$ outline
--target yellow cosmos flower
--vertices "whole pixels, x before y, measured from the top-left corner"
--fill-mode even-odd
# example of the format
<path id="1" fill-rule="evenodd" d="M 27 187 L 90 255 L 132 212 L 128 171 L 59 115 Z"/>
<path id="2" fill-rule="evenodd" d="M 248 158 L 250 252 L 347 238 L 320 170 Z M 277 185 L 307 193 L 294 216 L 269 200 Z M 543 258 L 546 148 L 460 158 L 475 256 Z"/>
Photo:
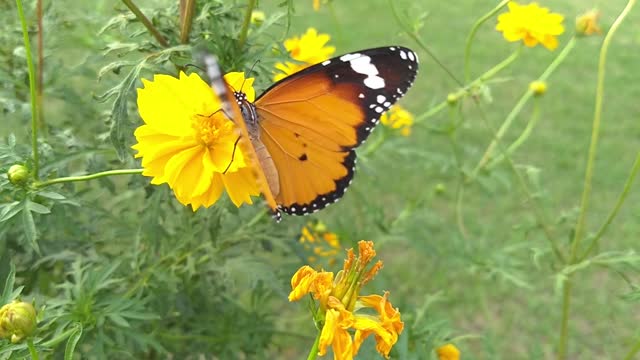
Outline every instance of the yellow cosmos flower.
<path id="1" fill-rule="evenodd" d="M 411 133 L 411 127 L 413 123 L 414 118 L 412 114 L 400 106 L 396 104 L 391 107 L 389 111 L 385 113 L 381 116 L 380 121 L 383 125 L 388 127 L 392 129 L 399 130 L 400 134 L 404 136 L 409 136 Z"/>
<path id="2" fill-rule="evenodd" d="M 167 183 L 182 204 L 191 205 L 194 211 L 201 206 L 208 207 L 217 201 L 225 188 L 234 205 L 239 206 L 243 203 L 252 203 L 251 196 L 258 196 L 259 192 L 254 176 L 237 144 L 238 136 L 234 124 L 221 111 L 221 102 L 209 85 L 196 74 L 187 75 L 181 72 L 178 78 L 167 75 L 155 75 L 153 81 L 142 80 L 144 88 L 138 89 L 138 109 L 144 124 L 137 128 L 134 134 L 138 142 L 132 148 L 137 150 L 136 158 L 142 158 L 143 175 L 152 177 L 151 183 L 156 185 Z M 243 73 L 230 73 L 224 76 L 233 88 L 239 89 L 244 78 Z M 253 79 L 247 79 L 243 89 L 251 102 L 255 96 L 255 92 L 252 87 Z"/>
<path id="3" fill-rule="evenodd" d="M 553 51 L 558 45 L 557 36 L 564 32 L 564 28 L 562 24 L 564 18 L 561 14 L 550 13 L 549 9 L 540 6 L 534 2 L 527 5 L 521 5 L 514 1 L 508 3 L 509 12 L 499 15 L 496 30 L 501 31 L 504 37 L 507 41 L 514 42 L 522 40 L 526 46 L 533 47 L 540 43 L 548 49 Z"/>
<path id="4" fill-rule="evenodd" d="M 439 360 L 459 360 L 460 358 L 460 351 L 452 344 L 447 344 L 438 348 L 436 351 Z"/>
<path id="5" fill-rule="evenodd" d="M 335 51 L 335 47 L 331 46 L 326 46 L 330 39 L 329 34 L 319 34 L 315 28 L 309 28 L 306 33 L 299 37 L 294 37 L 284 41 L 284 45 L 291 58 L 296 61 L 295 63 L 287 61 L 283 63 L 279 62 L 275 66 L 278 71 L 274 75 L 274 81 L 277 81 L 285 77 L 301 70 L 307 67 L 324 61 L 330 58 Z"/>
<path id="6" fill-rule="evenodd" d="M 302 244 L 305 250 L 314 254 L 308 257 L 309 263 L 315 263 L 318 258 L 326 259 L 328 265 L 334 265 L 337 260 L 336 258 L 342 248 L 340 242 L 338 235 L 332 232 L 328 231 L 326 225 L 320 221 L 315 222 L 309 222 L 302 228 L 299 240 L 300 244 Z"/>
<path id="7" fill-rule="evenodd" d="M 598 23 L 600 16 L 600 11 L 596 9 L 593 9 L 579 16 L 576 20 L 576 30 L 579 35 L 583 35 L 587 36 L 595 34 L 601 34 L 601 29 Z"/>
<path id="8" fill-rule="evenodd" d="M 372 241 L 359 241 L 359 256 L 355 256 L 353 249 L 348 249 L 344 267 L 336 276 L 331 272 L 317 271 L 308 266 L 301 267 L 293 276 L 291 282 L 292 290 L 289 296 L 289 301 L 296 301 L 309 294 L 319 302 L 318 313 L 314 314 L 314 319 L 322 318 L 322 326 L 319 336 L 318 356 L 325 355 L 328 347 L 333 348 L 334 360 L 352 360 L 358 352 L 361 345 L 370 335 L 374 335 L 377 351 L 387 358 L 404 327 L 399 310 L 388 301 L 389 292 L 385 292 L 383 296 L 377 295 L 359 295 L 360 289 L 373 278 L 382 267 L 381 260 L 369 266 L 376 254 Z"/>
<path id="9" fill-rule="evenodd" d="M 313 7 L 314 11 L 319 11 L 320 7 L 320 0 L 313 0 Z"/>

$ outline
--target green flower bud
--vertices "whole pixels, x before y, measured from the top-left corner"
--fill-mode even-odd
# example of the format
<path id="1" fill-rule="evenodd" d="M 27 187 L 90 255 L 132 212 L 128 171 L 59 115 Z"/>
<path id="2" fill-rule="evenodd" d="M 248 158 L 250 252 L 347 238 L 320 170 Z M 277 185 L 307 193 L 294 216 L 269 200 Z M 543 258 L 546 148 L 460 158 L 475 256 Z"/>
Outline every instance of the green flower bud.
<path id="1" fill-rule="evenodd" d="M 440 195 L 445 193 L 447 189 L 445 184 L 441 183 L 437 183 L 434 187 L 434 191 L 435 193 Z"/>
<path id="2" fill-rule="evenodd" d="M 458 100 L 459 100 L 459 96 L 455 93 L 449 93 L 447 96 L 447 102 L 449 105 L 453 105 L 457 104 Z"/>
<path id="3" fill-rule="evenodd" d="M 29 172 L 27 168 L 23 165 L 17 164 L 13 164 L 9 169 L 7 173 L 8 178 L 11 183 L 15 185 L 21 185 L 25 183 L 29 177 Z"/>
<path id="4" fill-rule="evenodd" d="M 14 301 L 1 307 L 0 310 L 0 338 L 10 339 L 12 343 L 17 343 L 21 341 L 32 334 L 36 328 L 37 322 L 36 315 L 36 311 L 32 304 L 25 302 L 14 300 Z"/>

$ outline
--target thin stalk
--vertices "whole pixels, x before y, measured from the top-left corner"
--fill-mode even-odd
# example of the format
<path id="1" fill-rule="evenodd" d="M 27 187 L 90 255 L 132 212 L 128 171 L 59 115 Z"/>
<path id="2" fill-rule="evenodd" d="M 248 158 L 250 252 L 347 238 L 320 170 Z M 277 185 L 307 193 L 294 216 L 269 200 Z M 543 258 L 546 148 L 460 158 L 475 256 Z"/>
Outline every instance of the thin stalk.
<path id="1" fill-rule="evenodd" d="M 169 44 L 165 38 L 160 33 L 150 21 L 141 11 L 134 3 L 132 0 L 122 0 L 122 1 L 136 17 L 147 29 L 161 46 L 165 47 L 169 47 Z"/>
<path id="2" fill-rule="evenodd" d="M 630 360 L 634 359 L 636 355 L 640 352 L 640 340 L 638 340 L 635 344 L 630 350 L 628 354 L 624 357 L 624 360 Z"/>
<path id="3" fill-rule="evenodd" d="M 239 37 L 238 44 L 239 48 L 242 49 L 246 42 L 249 27 L 251 19 L 251 15 L 256 4 L 256 0 L 248 0 L 248 2 L 242 26 Z"/>
<path id="4" fill-rule="evenodd" d="M 509 156 L 513 154 L 529 137 L 538 121 L 539 117 L 540 109 L 539 101 L 534 101 L 534 108 L 530 119 L 525 130 L 521 134 L 504 152 L 500 154 L 486 165 L 486 169 L 490 169 L 494 167 L 500 163 L 504 160 L 505 156 Z"/>
<path id="5" fill-rule="evenodd" d="M 473 26 L 467 38 L 466 43 L 464 57 L 464 76 L 465 82 L 468 82 L 470 75 L 469 63 L 470 59 L 470 54 L 472 42 L 478 29 L 489 19 L 502 9 L 510 0 L 502 0 L 498 5 L 478 20 Z"/>
<path id="6" fill-rule="evenodd" d="M 426 44 L 422 42 L 417 33 L 409 29 L 408 29 L 407 25 L 403 22 L 396 9 L 394 3 L 396 2 L 393 0 L 388 0 L 389 5 L 396 21 L 403 29 L 405 33 L 415 41 L 421 49 L 429 55 L 434 62 L 448 74 L 450 78 L 456 82 L 459 86 L 463 86 L 463 84 L 435 55 Z"/>
<path id="7" fill-rule="evenodd" d="M 29 350 L 30 355 L 32 360 L 38 360 L 39 358 L 38 354 L 33 341 L 30 337 L 27 341 L 27 346 Z"/>
<path id="8" fill-rule="evenodd" d="M 187 44 L 189 39 L 195 8 L 196 0 L 180 0 L 180 21 L 181 19 L 180 28 L 180 42 L 183 44 Z"/>
<path id="9" fill-rule="evenodd" d="M 640 168 L 640 151 L 637 155 L 631 171 L 625 183 L 622 191 L 614 207 L 608 216 L 606 220 L 599 229 L 591 241 L 587 249 L 577 262 L 579 262 L 585 259 L 597 245 L 598 242 L 614 219 L 617 215 L 622 205 L 625 201 L 630 191 L 636 176 Z"/>
<path id="10" fill-rule="evenodd" d="M 320 341 L 321 331 L 318 331 L 315 341 L 312 347 L 309 352 L 307 359 L 308 360 L 315 360 L 318 354 L 319 343 Z"/>
<path id="11" fill-rule="evenodd" d="M 467 85 L 453 94 L 457 99 L 468 93 L 469 89 L 488 80 L 499 72 L 503 70 L 513 62 L 518 56 L 520 52 L 520 47 L 519 49 L 506 58 L 495 66 L 491 68 Z M 445 100 L 436 105 L 426 112 L 420 115 L 415 119 L 414 123 L 419 123 L 436 114 L 441 111 L 449 105 L 449 100 Z"/>
<path id="12" fill-rule="evenodd" d="M 31 138 L 33 166 L 32 170 L 34 179 L 38 181 L 39 173 L 39 156 L 37 138 L 38 140 L 38 114 L 35 76 L 35 72 L 29 38 L 28 31 L 21 0 L 16 0 L 17 9 L 21 24 L 26 55 L 28 70 L 30 93 L 31 115 Z"/>
<path id="13" fill-rule="evenodd" d="M 502 138 L 508 130 L 517 116 L 518 116 L 528 101 L 533 95 L 533 91 L 530 89 L 527 90 L 518 101 L 501 126 L 479 162 L 473 171 L 471 176 L 475 176 L 480 170 L 490 159 L 497 144 Z M 572 37 L 568 43 L 537 80 L 541 81 L 545 81 L 567 57 L 576 44 L 576 38 Z"/>
<path id="14" fill-rule="evenodd" d="M 143 169 L 125 169 L 121 170 L 112 170 L 91 174 L 79 176 L 74 176 L 57 178 L 41 182 L 36 182 L 35 185 L 38 188 L 43 188 L 55 184 L 71 182 L 87 181 L 99 178 L 104 177 L 119 175 L 141 174 L 143 171 Z"/>
<path id="15" fill-rule="evenodd" d="M 574 235 L 567 264 L 570 265 L 575 263 L 580 243 L 583 237 L 586 225 L 586 214 L 588 209 L 591 194 L 592 180 L 595 165 L 602 113 L 606 64 L 608 50 L 614 35 L 624 19 L 635 5 L 636 0 L 629 0 L 625 7 L 615 20 L 604 39 L 600 51 L 598 67 L 598 75 L 596 89 L 595 105 L 591 138 L 584 180 L 584 184 L 580 210 L 576 224 Z M 570 307 L 569 308 L 571 293 L 571 276 L 569 276 L 564 283 L 563 296 L 563 311 L 560 335 L 558 349 L 558 359 L 563 360 L 567 358 L 568 338 L 568 326 Z"/>
<path id="16" fill-rule="evenodd" d="M 38 124 L 41 129 L 45 129 L 43 105 L 43 81 L 44 61 L 43 38 L 43 23 L 42 0 L 37 0 L 36 5 L 37 29 L 38 27 L 37 36 L 37 55 L 38 59 L 37 68 L 37 80 L 36 84 L 37 98 L 37 108 L 41 110 L 38 113 Z"/>

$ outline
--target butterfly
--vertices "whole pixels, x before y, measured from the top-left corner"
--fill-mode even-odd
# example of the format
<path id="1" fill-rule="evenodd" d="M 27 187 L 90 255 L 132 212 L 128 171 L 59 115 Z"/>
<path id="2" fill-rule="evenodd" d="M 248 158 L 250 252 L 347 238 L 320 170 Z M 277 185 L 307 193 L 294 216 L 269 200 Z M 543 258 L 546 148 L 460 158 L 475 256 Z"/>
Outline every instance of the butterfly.
<path id="1" fill-rule="evenodd" d="M 254 170 L 261 191 L 276 220 L 280 220 L 280 211 L 292 215 L 305 215 L 315 212 L 341 199 L 354 177 L 356 158 L 355 148 L 365 141 L 379 122 L 381 115 L 406 93 L 415 80 L 418 68 L 418 55 L 410 49 L 399 46 L 387 46 L 348 53 L 309 67 L 274 83 L 251 104 L 241 89 L 233 89 L 225 82 L 215 56 L 204 56 L 206 71 L 213 89 L 222 100 L 222 111 L 236 123 L 240 130 L 239 144 L 243 152 L 254 164 Z"/>

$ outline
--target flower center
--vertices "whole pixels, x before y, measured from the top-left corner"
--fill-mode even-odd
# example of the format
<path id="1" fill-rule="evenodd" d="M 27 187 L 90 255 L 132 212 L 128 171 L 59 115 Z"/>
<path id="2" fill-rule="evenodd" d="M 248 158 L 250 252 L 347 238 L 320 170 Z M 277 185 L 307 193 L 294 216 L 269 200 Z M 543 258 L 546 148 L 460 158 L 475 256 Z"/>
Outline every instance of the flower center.
<path id="1" fill-rule="evenodd" d="M 209 116 L 199 115 L 194 115 L 192 122 L 192 127 L 195 131 L 196 135 L 195 136 L 197 140 L 207 147 L 213 147 L 223 138 L 231 134 L 234 128 L 234 124 L 225 117 L 222 112 L 217 112 Z"/>

